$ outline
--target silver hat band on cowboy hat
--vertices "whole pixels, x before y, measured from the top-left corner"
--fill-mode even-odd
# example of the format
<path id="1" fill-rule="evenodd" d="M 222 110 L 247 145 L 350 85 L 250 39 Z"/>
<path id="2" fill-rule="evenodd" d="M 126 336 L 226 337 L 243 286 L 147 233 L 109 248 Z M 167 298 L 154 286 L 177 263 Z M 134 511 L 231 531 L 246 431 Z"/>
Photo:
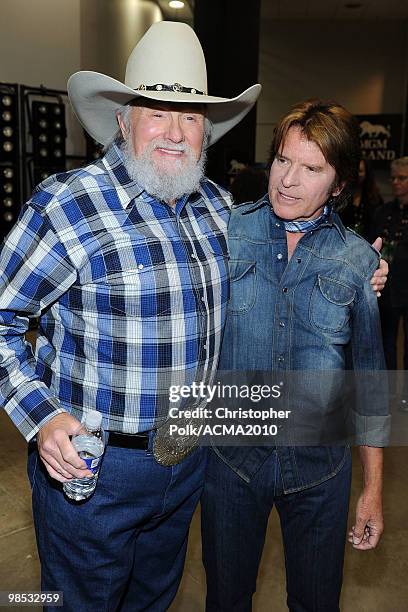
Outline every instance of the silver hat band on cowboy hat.
<path id="1" fill-rule="evenodd" d="M 178 83 L 175 83 L 171 85 L 161 84 L 149 85 L 141 84 L 135 88 L 138 91 L 168 91 L 188 93 L 192 94 L 207 95 L 207 92 L 201 91 L 196 89 L 192 87 L 185 87 Z"/>

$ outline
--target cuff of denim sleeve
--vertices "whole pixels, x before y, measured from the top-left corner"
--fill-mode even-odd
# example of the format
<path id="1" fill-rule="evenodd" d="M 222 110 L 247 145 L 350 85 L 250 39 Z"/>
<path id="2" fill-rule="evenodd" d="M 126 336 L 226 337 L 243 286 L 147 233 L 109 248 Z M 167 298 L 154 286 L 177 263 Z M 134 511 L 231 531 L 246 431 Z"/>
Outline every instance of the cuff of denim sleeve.
<path id="1" fill-rule="evenodd" d="M 360 446 L 385 447 L 389 443 L 391 428 L 391 415 L 362 415 L 352 410 L 353 441 L 355 445 Z"/>

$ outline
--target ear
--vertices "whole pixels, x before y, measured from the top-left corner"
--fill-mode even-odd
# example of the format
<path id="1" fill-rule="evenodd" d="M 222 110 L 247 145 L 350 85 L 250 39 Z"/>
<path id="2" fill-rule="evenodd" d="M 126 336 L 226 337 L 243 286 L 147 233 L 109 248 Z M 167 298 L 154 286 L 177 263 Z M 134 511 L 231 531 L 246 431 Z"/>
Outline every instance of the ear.
<path id="1" fill-rule="evenodd" d="M 123 137 L 125 140 L 127 136 L 127 130 L 125 124 L 121 115 L 118 111 L 116 114 L 116 118 Z"/>
<path id="2" fill-rule="evenodd" d="M 339 195 L 345 187 L 346 183 L 344 180 L 340 185 L 339 185 L 332 191 L 331 196 L 335 197 Z"/>

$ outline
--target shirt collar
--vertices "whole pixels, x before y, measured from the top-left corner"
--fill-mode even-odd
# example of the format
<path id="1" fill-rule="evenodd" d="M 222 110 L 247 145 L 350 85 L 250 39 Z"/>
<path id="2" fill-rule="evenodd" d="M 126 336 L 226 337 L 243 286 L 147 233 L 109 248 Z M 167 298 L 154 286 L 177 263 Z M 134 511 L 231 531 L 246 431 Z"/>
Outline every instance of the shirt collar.
<path id="1" fill-rule="evenodd" d="M 346 242 L 346 230 L 339 216 L 335 211 L 331 210 L 328 216 L 326 221 L 319 226 L 321 227 L 330 226 L 330 227 L 334 226 L 339 233 L 343 241 Z"/>
<path id="2" fill-rule="evenodd" d="M 118 144 L 115 142 L 111 144 L 102 160 L 102 162 L 108 173 L 114 186 L 117 190 L 121 202 L 125 209 L 127 208 L 131 201 L 135 198 L 141 195 L 144 190 L 137 182 L 136 180 L 130 178 L 127 172 L 124 164 L 123 155 Z"/>
<path id="3" fill-rule="evenodd" d="M 346 241 L 346 231 L 344 226 L 339 216 L 335 211 L 331 210 L 326 220 L 318 227 L 335 227 L 344 242 Z M 269 206 L 274 219 L 278 220 L 278 218 L 275 214 L 270 203 L 269 198 L 267 193 L 259 201 L 255 202 L 247 208 L 243 214 L 248 214 L 264 206 Z"/>
<path id="4" fill-rule="evenodd" d="M 321 228 L 326 227 L 335 227 L 343 241 L 346 242 L 346 231 L 344 226 L 338 214 L 330 206 L 330 211 L 327 216 L 326 220 L 319 225 L 314 231 Z M 268 200 L 269 203 L 269 197 Z"/>
<path id="5" fill-rule="evenodd" d="M 262 198 L 257 201 L 252 203 L 253 204 L 245 204 L 246 210 L 242 213 L 245 215 L 265 206 L 269 206 L 273 213 L 271 205 L 269 201 L 268 194 L 265 194 Z"/>

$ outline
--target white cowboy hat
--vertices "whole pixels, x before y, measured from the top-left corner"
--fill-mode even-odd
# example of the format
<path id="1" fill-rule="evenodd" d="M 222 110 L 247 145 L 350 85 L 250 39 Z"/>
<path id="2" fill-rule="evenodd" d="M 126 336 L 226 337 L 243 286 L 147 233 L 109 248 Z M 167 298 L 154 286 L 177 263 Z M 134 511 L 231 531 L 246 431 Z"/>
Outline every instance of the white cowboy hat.
<path id="1" fill-rule="evenodd" d="M 247 89 L 237 97 L 230 99 L 211 96 L 207 95 L 207 76 L 205 59 L 201 45 L 193 29 L 184 23 L 163 21 L 153 24 L 134 48 L 127 62 L 125 84 L 111 77 L 92 71 L 81 71 L 72 75 L 68 82 L 68 93 L 73 108 L 81 124 L 96 141 L 104 145 L 110 142 L 118 129 L 116 110 L 138 96 L 158 101 L 206 104 L 207 114 L 213 125 L 212 133 L 209 144 L 214 143 L 243 119 L 255 103 L 261 91 L 261 85 L 257 84 Z"/>

